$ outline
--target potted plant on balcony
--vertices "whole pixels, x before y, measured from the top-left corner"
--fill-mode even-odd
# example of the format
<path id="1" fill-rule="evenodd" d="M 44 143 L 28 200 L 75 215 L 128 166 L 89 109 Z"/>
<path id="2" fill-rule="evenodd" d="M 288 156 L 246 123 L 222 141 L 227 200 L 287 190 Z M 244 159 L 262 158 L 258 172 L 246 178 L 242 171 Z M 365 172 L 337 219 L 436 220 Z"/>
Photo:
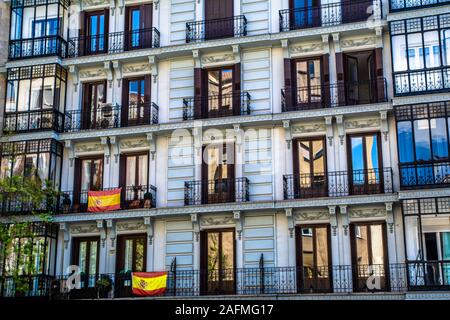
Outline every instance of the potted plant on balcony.
<path id="1" fill-rule="evenodd" d="M 108 294 L 112 288 L 112 282 L 109 276 L 107 275 L 103 275 L 96 281 L 97 297 L 98 299 L 103 298 L 108 298 Z"/>
<path id="2" fill-rule="evenodd" d="M 144 208 L 151 208 L 153 197 L 153 195 L 148 191 L 144 193 Z"/>
<path id="3" fill-rule="evenodd" d="M 64 193 L 63 196 L 62 205 L 63 203 L 63 211 L 64 213 L 68 213 L 70 211 L 71 203 L 71 199 L 70 199 L 68 194 Z"/>

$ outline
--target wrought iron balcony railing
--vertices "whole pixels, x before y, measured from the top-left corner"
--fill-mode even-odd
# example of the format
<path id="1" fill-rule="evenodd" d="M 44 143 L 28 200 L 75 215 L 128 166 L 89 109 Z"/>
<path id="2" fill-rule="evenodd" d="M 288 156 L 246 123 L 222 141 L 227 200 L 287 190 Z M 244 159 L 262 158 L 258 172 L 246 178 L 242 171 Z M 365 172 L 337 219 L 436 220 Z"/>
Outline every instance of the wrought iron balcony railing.
<path id="1" fill-rule="evenodd" d="M 186 181 L 184 191 L 184 199 L 185 205 L 215 204 L 220 203 L 241 202 L 245 202 L 249 201 L 249 180 L 245 177 L 233 179 L 229 178 L 213 180 L 208 180 Z"/>
<path id="2" fill-rule="evenodd" d="M 57 110 L 51 109 L 46 109 L 42 110 L 30 111 L 10 112 L 6 112 L 4 116 L 4 123 L 3 132 L 23 132 L 45 130 L 53 130 L 57 132 L 62 132 L 64 128 L 64 114 Z"/>
<path id="3" fill-rule="evenodd" d="M 301 29 L 325 26 L 333 26 L 345 23 L 350 23 L 368 20 L 370 18 L 381 18 L 382 5 L 380 0 L 360 0 L 354 1 L 347 0 L 316 6 L 311 6 L 299 8 L 279 10 L 280 32 Z"/>
<path id="4" fill-rule="evenodd" d="M 140 49 L 156 48 L 160 46 L 160 34 L 157 28 L 151 27 L 153 28 L 139 29 L 139 30 L 116 32 L 91 36 L 74 37 L 69 39 L 68 44 L 68 57 L 71 58 L 90 55 L 109 53 L 109 54 Z"/>
<path id="5" fill-rule="evenodd" d="M 404 96 L 417 94 L 441 92 L 446 92 L 450 91 L 450 67 L 439 67 L 437 68 L 432 68 L 409 71 L 394 72 L 393 76 L 394 96 Z"/>
<path id="6" fill-rule="evenodd" d="M 450 0 L 391 0 L 389 1 L 390 11 L 392 12 L 405 10 L 410 9 L 415 9 L 423 7 L 428 7 L 440 5 L 449 4 Z"/>
<path id="7" fill-rule="evenodd" d="M 47 56 L 51 56 L 55 55 L 61 58 L 66 58 L 67 50 L 67 42 L 62 37 L 57 35 L 48 36 L 25 39 L 11 40 L 9 42 L 9 49 L 8 56 L 10 60 L 18 59 L 23 58 L 34 58 Z"/>
<path id="8" fill-rule="evenodd" d="M 32 199 L 31 196 L 24 194 L 12 192 L 0 192 L 0 216 L 19 215 L 27 215 L 35 213 L 39 213 L 58 212 L 58 207 L 59 195 L 49 196 L 43 199 Z"/>
<path id="9" fill-rule="evenodd" d="M 243 15 L 226 18 L 216 19 L 190 22 L 186 23 L 186 43 L 217 39 L 247 36 L 247 18 Z"/>
<path id="10" fill-rule="evenodd" d="M 371 169 L 347 171 L 339 171 L 324 173 L 305 174 L 293 175 L 283 175 L 283 188 L 285 200 L 320 197 L 339 197 L 353 195 L 393 193 L 392 168 L 384 168 L 382 169 Z"/>
<path id="11" fill-rule="evenodd" d="M 207 96 L 199 98 L 187 98 L 183 99 L 183 120 L 193 120 L 211 118 L 224 117 L 236 115 L 250 115 L 250 103 L 251 101 L 249 92 L 240 92 L 238 93 L 221 95 Z"/>
<path id="12" fill-rule="evenodd" d="M 355 292 L 394 292 L 401 293 L 411 291 L 429 291 L 450 290 L 450 261 L 446 260 L 434 261 L 424 261 L 408 261 L 404 263 L 365 265 L 348 265 L 285 267 L 267 267 L 260 263 L 260 267 L 210 270 L 182 270 L 172 266 L 167 272 L 167 286 L 163 296 L 194 296 L 227 294 L 238 295 L 309 294 L 320 293 L 349 294 Z M 65 282 L 69 276 L 54 276 L 38 275 L 14 277 L 8 276 L 0 276 L 0 298 L 29 297 L 45 297 L 53 299 L 83 299 L 132 297 L 130 272 L 120 272 L 115 274 L 80 274 L 80 289 L 73 289 L 68 292 Z M 379 279 L 379 286 L 373 287 L 373 278 Z M 102 286 L 98 285 L 101 278 Z"/>
<path id="13" fill-rule="evenodd" d="M 130 105 L 126 108 L 122 108 L 117 105 L 112 105 L 107 103 L 93 111 L 89 112 L 82 110 L 67 111 L 65 115 L 64 132 L 74 132 L 84 130 L 91 130 L 106 129 L 124 127 L 143 125 L 157 124 L 158 122 L 159 107 L 154 103 L 150 103 L 134 104 Z"/>
<path id="14" fill-rule="evenodd" d="M 356 105 L 387 102 L 386 78 L 380 78 L 375 80 L 354 82 L 345 82 L 326 85 L 308 86 L 293 88 L 290 90 L 282 89 L 282 112 L 315 109 Z"/>
<path id="15" fill-rule="evenodd" d="M 150 208 L 156 208 L 156 187 L 152 185 L 138 185 L 136 186 L 130 186 L 122 187 L 121 196 L 121 210 L 129 209 Z M 59 198 L 59 213 L 63 214 L 72 213 L 85 212 L 87 211 L 88 197 L 88 190 L 83 190 L 79 191 L 64 191 Z M 104 188 L 101 190 L 110 190 L 116 188 Z"/>
<path id="16" fill-rule="evenodd" d="M 433 163 L 403 164 L 399 164 L 400 186 L 403 189 L 411 189 L 427 187 L 448 186 L 450 183 L 450 162 L 439 162 L 437 163 Z"/>

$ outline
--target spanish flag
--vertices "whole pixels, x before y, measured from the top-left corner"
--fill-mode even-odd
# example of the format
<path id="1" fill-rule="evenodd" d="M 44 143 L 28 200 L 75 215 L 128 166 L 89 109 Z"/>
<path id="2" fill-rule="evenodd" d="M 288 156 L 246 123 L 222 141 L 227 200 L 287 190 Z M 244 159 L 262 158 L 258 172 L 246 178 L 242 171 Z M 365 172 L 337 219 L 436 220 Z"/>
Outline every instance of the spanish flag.
<path id="1" fill-rule="evenodd" d="M 113 190 L 99 191 L 88 191 L 88 212 L 97 212 L 117 210 L 120 209 L 120 200 L 121 188 L 111 189 Z"/>
<path id="2" fill-rule="evenodd" d="M 133 272 L 132 275 L 132 292 L 134 295 L 145 296 L 149 296 L 161 294 L 165 292 L 167 285 L 167 272 Z"/>

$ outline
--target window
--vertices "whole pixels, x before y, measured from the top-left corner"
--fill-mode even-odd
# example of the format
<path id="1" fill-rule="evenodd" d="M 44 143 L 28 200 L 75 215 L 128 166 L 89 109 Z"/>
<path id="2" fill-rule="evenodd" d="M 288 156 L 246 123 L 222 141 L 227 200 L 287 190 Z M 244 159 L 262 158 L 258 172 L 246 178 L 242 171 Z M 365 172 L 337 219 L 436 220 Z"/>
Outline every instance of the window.
<path id="1" fill-rule="evenodd" d="M 208 97 L 207 102 L 207 113 L 209 117 L 213 117 L 229 115 L 233 115 L 233 68 L 222 68 L 216 69 L 206 70 L 207 86 L 207 93 Z"/>
<path id="2" fill-rule="evenodd" d="M 438 15 L 390 22 L 391 43 L 392 51 L 392 63 L 394 74 L 395 95 L 408 94 L 416 92 L 450 89 L 450 82 L 445 75 L 445 71 L 435 69 L 449 66 L 448 51 L 449 42 L 450 14 Z"/>

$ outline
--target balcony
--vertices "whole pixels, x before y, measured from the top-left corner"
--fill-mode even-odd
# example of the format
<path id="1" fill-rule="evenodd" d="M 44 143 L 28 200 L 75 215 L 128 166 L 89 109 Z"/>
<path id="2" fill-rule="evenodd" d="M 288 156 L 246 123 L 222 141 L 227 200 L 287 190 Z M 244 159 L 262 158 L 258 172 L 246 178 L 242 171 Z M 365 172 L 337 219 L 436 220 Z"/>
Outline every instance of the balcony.
<path id="1" fill-rule="evenodd" d="M 411 290 L 420 291 L 429 291 L 450 290 L 450 260 L 432 261 L 420 261 L 408 261 L 409 281 L 409 285 Z"/>
<path id="2" fill-rule="evenodd" d="M 291 90 L 282 89 L 282 112 L 316 109 L 347 106 L 387 102 L 386 78 L 376 79 L 377 80 L 353 82 L 354 83 L 344 82 L 336 84 L 298 87 Z"/>
<path id="3" fill-rule="evenodd" d="M 390 0 L 389 3 L 390 8 L 390 12 L 394 12 L 399 11 L 411 9 L 418 9 L 420 8 L 436 6 L 448 4 L 450 3 L 450 0 Z"/>
<path id="4" fill-rule="evenodd" d="M 226 18 L 216 19 L 190 22 L 186 23 L 186 43 L 199 42 L 201 41 L 218 39 L 247 36 L 247 18 L 243 15 Z"/>
<path id="5" fill-rule="evenodd" d="M 450 184 L 450 162 L 440 162 L 438 163 L 433 163 L 403 164 L 399 164 L 400 185 L 401 189 L 419 189 L 427 187 L 448 187 Z"/>
<path id="6" fill-rule="evenodd" d="M 96 111 L 86 112 L 81 110 L 69 111 L 65 113 L 64 132 L 76 132 L 84 130 L 93 130 L 117 128 L 144 125 L 150 125 L 157 124 L 159 119 L 158 120 L 159 107 L 154 103 L 146 103 L 134 105 L 129 105 L 128 108 L 122 108 L 117 105 L 112 105 L 108 103 L 101 105 Z"/>
<path id="7" fill-rule="evenodd" d="M 249 92 L 241 92 L 236 94 L 229 94 L 218 96 L 207 96 L 199 98 L 187 98 L 183 99 L 183 120 L 195 120 L 202 119 L 223 117 L 241 115 L 250 115 L 250 103 L 251 101 Z"/>
<path id="8" fill-rule="evenodd" d="M 55 196 L 40 200 L 38 199 L 31 199 L 31 197 L 27 195 L 9 192 L 2 192 L 0 195 L 0 216 L 25 215 L 35 214 L 39 213 L 56 212 L 58 211 L 58 204 L 59 198 L 56 194 Z"/>
<path id="9" fill-rule="evenodd" d="M 6 112 L 4 116 L 4 123 L 3 132 L 25 132 L 45 130 L 53 130 L 57 132 L 62 132 L 64 128 L 64 114 L 58 111 L 53 109 L 47 110 L 30 111 L 16 112 Z"/>
<path id="10" fill-rule="evenodd" d="M 68 42 L 68 57 L 72 58 L 90 55 L 103 54 L 111 54 L 134 50 L 143 49 L 156 48 L 160 46 L 160 32 L 154 27 L 152 28 L 142 29 L 131 31 L 116 32 L 92 36 L 85 36 L 70 38 Z"/>
<path id="11" fill-rule="evenodd" d="M 55 55 L 65 59 L 67 51 L 67 42 L 60 36 L 54 36 L 47 36 L 28 39 L 24 39 L 12 40 L 9 41 L 9 47 L 8 58 L 11 60 L 25 58 L 33 58 L 49 56 L 53 56 Z"/>
<path id="12" fill-rule="evenodd" d="M 317 27 L 327 27 L 347 23 L 359 22 L 368 20 L 372 15 L 376 18 L 381 18 L 382 5 L 380 0 L 365 0 L 351 1 L 348 0 L 312 7 L 289 9 L 279 10 L 280 32 Z"/>
<path id="13" fill-rule="evenodd" d="M 391 193 L 393 192 L 392 172 L 392 168 L 385 168 L 381 169 L 377 169 L 355 170 L 350 172 L 346 171 L 340 171 L 324 173 L 305 174 L 293 175 L 283 175 L 283 191 L 285 200 L 322 197 L 341 197 L 346 196 Z"/>
<path id="14" fill-rule="evenodd" d="M 214 180 L 185 181 L 184 194 L 184 201 L 185 205 L 217 204 L 220 203 L 245 202 L 249 201 L 249 182 L 248 178 L 245 177 L 241 178 L 237 178 L 233 179 L 229 178 Z"/>
<path id="15" fill-rule="evenodd" d="M 152 185 L 139 185 L 137 186 L 128 186 L 122 188 L 121 197 L 121 206 L 120 210 L 128 210 L 146 208 L 156 208 L 156 187 Z M 79 192 L 67 191 L 62 192 L 62 194 L 59 198 L 59 213 L 66 214 L 83 212 L 87 212 L 88 196 L 88 190 L 83 190 Z M 101 190 L 110 190 L 116 188 L 104 188 Z"/>
<path id="16" fill-rule="evenodd" d="M 55 278 L 54 276 L 44 275 L 21 275 L 17 277 L 15 276 L 0 276 L 0 298 L 16 298 L 33 297 L 48 298 L 51 290 L 51 285 Z"/>
<path id="17" fill-rule="evenodd" d="M 436 68 L 432 68 L 409 71 L 395 72 L 393 73 L 394 91 L 394 96 L 405 96 L 417 94 L 447 92 L 450 90 L 450 67 L 440 67 Z"/>

